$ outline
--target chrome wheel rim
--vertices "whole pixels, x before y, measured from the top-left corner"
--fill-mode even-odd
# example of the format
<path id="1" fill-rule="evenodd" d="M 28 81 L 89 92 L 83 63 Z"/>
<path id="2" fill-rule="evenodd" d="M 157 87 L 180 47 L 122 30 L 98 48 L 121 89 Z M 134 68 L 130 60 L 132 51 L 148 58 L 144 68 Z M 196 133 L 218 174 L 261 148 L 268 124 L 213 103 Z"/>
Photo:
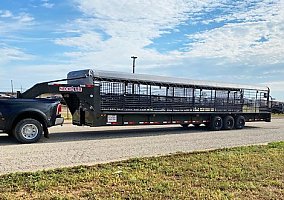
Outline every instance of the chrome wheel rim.
<path id="1" fill-rule="evenodd" d="M 36 125 L 32 124 L 27 124 L 23 126 L 21 130 L 22 136 L 26 139 L 30 140 L 36 138 L 39 132 L 39 131 Z"/>

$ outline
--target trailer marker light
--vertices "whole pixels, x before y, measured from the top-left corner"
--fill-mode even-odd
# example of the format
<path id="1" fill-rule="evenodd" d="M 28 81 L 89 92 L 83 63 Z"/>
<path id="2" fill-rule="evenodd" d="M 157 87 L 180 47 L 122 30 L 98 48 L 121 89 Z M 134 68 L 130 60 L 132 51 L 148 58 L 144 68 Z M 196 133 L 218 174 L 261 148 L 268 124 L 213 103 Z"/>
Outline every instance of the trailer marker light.
<path id="1" fill-rule="evenodd" d="M 106 122 L 107 125 L 118 125 L 120 123 L 116 122 Z"/>
<path id="2" fill-rule="evenodd" d="M 91 84 L 87 84 L 86 87 L 87 88 L 93 88 L 95 86 Z"/>
<path id="3" fill-rule="evenodd" d="M 54 84 L 50 83 L 47 85 L 57 86 L 61 86 L 63 84 Z"/>

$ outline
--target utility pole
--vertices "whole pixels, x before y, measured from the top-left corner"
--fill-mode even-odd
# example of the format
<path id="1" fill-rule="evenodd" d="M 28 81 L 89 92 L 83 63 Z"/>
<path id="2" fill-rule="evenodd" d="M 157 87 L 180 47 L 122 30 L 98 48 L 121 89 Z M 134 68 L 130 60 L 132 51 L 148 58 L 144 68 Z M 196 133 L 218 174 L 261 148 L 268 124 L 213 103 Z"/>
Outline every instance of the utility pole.
<path id="1" fill-rule="evenodd" d="M 134 56 L 130 57 L 133 59 L 133 75 L 135 72 L 135 60 L 139 57 Z"/>

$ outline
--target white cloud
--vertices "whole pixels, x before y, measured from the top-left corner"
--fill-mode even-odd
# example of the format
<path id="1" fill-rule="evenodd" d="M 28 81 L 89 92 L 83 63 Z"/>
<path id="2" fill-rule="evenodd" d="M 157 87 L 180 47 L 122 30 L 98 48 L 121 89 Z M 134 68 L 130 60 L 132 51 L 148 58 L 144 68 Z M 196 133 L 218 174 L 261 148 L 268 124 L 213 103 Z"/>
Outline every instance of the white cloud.
<path id="1" fill-rule="evenodd" d="M 184 0 L 170 0 L 166 1 L 162 0 L 148 1 L 141 0 L 129 1 L 120 1 L 112 0 L 108 1 L 92 0 L 83 0 L 81 1 L 76 1 L 79 8 L 84 14 L 84 18 L 79 19 L 63 28 L 69 32 L 78 32 L 77 36 L 57 39 L 55 43 L 60 45 L 77 47 L 80 51 L 70 52 L 66 52 L 66 55 L 75 58 L 75 62 L 82 63 L 86 65 L 95 65 L 104 66 L 110 69 L 110 66 L 120 66 L 119 70 L 126 70 L 131 61 L 130 56 L 135 55 L 139 57 L 137 62 L 143 65 L 144 69 L 159 65 L 168 65 L 176 60 L 177 56 L 173 54 L 171 55 L 162 54 L 157 51 L 146 47 L 153 43 L 153 39 L 157 38 L 175 28 L 189 19 L 189 13 L 195 13 L 199 12 L 206 6 L 215 5 L 215 1 L 207 0 L 202 3 L 198 0 L 189 2 Z"/>
<path id="2" fill-rule="evenodd" d="M 42 5 L 41 6 L 49 9 L 54 7 L 54 4 L 49 2 L 49 0 L 42 0 Z"/>
<path id="3" fill-rule="evenodd" d="M 200 33 L 189 35 L 188 38 L 195 42 L 189 44 L 188 53 L 186 56 L 195 57 L 224 58 L 225 63 L 236 62 L 252 65 L 275 64 L 284 62 L 284 49 L 282 45 L 284 42 L 284 1 L 273 1 L 274 3 L 270 5 L 271 1 L 263 1 L 255 5 L 254 8 L 247 12 L 244 11 L 247 6 L 242 5 L 243 9 L 239 10 L 237 9 L 234 13 L 214 19 L 211 19 L 211 22 L 217 21 L 219 22 L 223 21 L 224 22 L 229 21 L 224 26 Z"/>
<path id="4" fill-rule="evenodd" d="M 17 16 L 13 18 L 19 21 L 17 22 L 24 23 L 29 23 L 33 21 L 34 21 L 34 19 L 30 14 L 26 13 L 21 13 Z"/>
<path id="5" fill-rule="evenodd" d="M 26 53 L 22 50 L 18 48 L 6 46 L 5 44 L 0 44 L 0 53 L 1 57 L 0 58 L 0 64 L 9 63 L 7 62 L 14 61 L 25 61 L 30 60 L 34 58 L 34 56 Z"/>
<path id="6" fill-rule="evenodd" d="M 7 10 L 3 11 L 0 10 L 0 14 L 2 14 L 2 20 L 0 17 L 0 33 L 2 37 L 2 41 L 7 38 L 12 39 L 19 38 L 14 35 L 18 34 L 23 31 L 29 29 L 33 24 L 34 26 L 34 18 L 28 13 L 22 12 L 17 14 L 13 13 L 12 12 Z M 25 53 L 23 49 L 11 46 L 2 42 L 1 44 L 0 42 L 0 64 L 12 62 L 10 61 L 25 61 L 30 60 L 34 58 L 34 56 L 27 53 Z"/>
<path id="7" fill-rule="evenodd" d="M 269 30 L 267 22 L 248 22 L 250 23 L 233 24 L 225 25 L 224 27 L 201 33 L 189 37 L 197 41 L 191 45 L 188 51 L 188 55 L 195 57 L 195 56 L 202 57 L 224 58 L 226 62 L 239 62 L 251 64 L 270 64 L 283 63 L 284 59 L 284 48 L 280 45 L 284 43 L 284 38 L 281 34 L 280 30 L 275 27 Z M 266 40 L 262 42 L 259 41 L 263 38 Z"/>
<path id="8" fill-rule="evenodd" d="M 89 32 L 91 33 L 85 33 L 78 37 L 73 37 L 57 39 L 55 40 L 55 44 L 66 46 L 75 47 L 77 47 L 83 50 L 92 50 L 101 49 L 102 47 L 102 38 L 99 34 L 94 32 Z"/>
<path id="9" fill-rule="evenodd" d="M 4 18 L 8 18 L 13 17 L 13 14 L 8 10 L 1 11 L 0 9 L 0 17 Z"/>
<path id="10" fill-rule="evenodd" d="M 241 63 L 245 65 L 260 64 L 272 64 L 284 62 L 284 48 L 280 45 L 284 42 L 283 31 L 284 29 L 283 2 L 277 0 L 273 1 L 266 0 L 259 2 L 247 1 L 235 3 L 234 1 L 229 2 L 221 0 L 192 1 L 180 0 L 165 0 L 147 1 L 143 0 L 125 1 L 76 0 L 78 8 L 83 12 L 85 17 L 78 19 L 63 28 L 69 33 L 74 32 L 77 36 L 56 39 L 55 44 L 78 48 L 79 50 L 64 53 L 70 58 L 75 57 L 74 62 L 87 65 L 120 66 L 125 69 L 130 61 L 129 57 L 136 54 L 140 59 L 144 67 L 173 65 L 186 59 L 205 58 L 216 58 L 219 65 L 230 63 Z M 225 22 L 223 26 L 188 36 L 193 42 L 188 44 L 188 52 L 184 53 L 177 50 L 166 53 L 161 53 L 156 50 L 145 47 L 152 44 L 154 39 L 160 37 L 168 32 L 176 30 L 178 25 L 190 22 L 194 23 L 204 18 L 201 16 L 217 10 L 224 11 L 224 14 L 217 15 L 212 21 L 216 22 Z M 204 20 L 204 24 L 212 22 Z"/>
<path id="11" fill-rule="evenodd" d="M 7 17 L 1 19 L 0 17 L 0 32 L 2 35 L 3 36 L 10 36 L 12 32 L 13 33 L 17 33 L 18 31 L 27 29 L 34 25 L 34 19 L 31 15 L 31 14 L 23 12 L 18 14 L 13 14 L 12 12 L 8 11 L 1 11 L 0 9 L 0 15 L 2 12 L 2 16 L 3 14 Z"/>

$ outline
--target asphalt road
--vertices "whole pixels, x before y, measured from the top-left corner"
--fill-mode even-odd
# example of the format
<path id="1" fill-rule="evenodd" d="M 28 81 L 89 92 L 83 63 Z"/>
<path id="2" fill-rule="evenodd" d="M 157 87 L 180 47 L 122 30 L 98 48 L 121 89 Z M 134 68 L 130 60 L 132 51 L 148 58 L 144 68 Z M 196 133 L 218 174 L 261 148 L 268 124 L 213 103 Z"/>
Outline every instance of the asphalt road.
<path id="1" fill-rule="evenodd" d="M 65 166 L 88 165 L 145 156 L 155 156 L 178 152 L 190 152 L 194 151 L 246 145 L 267 143 L 274 141 L 284 141 L 284 119 L 274 119 L 271 123 L 262 122 L 248 123 L 245 129 L 241 130 L 223 131 L 211 132 L 202 127 L 196 128 L 183 129 L 177 125 L 165 126 L 138 126 L 116 127 L 100 127 L 96 128 L 84 127 L 78 127 L 68 124 L 61 127 L 54 127 L 50 129 L 51 134 L 49 139 L 43 138 L 39 143 L 33 144 L 18 144 L 13 140 L 4 134 L 0 134 L 0 174 L 23 171 L 32 171 L 56 168 Z"/>

